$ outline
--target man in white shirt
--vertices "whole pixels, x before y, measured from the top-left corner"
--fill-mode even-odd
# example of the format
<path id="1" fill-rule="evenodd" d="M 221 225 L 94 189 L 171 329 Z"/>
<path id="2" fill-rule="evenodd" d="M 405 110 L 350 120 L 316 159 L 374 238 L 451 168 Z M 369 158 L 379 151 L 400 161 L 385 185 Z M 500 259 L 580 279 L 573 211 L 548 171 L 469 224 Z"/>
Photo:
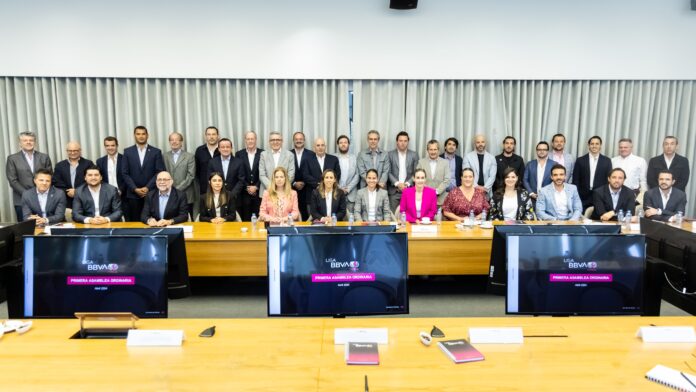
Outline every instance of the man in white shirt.
<path id="1" fill-rule="evenodd" d="M 85 174 L 85 183 L 80 186 L 76 189 L 72 215 L 74 222 L 96 225 L 106 224 L 114 221 L 120 221 L 122 216 L 121 205 L 121 200 L 117 188 L 107 183 L 103 183 L 101 174 L 97 166 L 94 165 L 87 168 Z"/>
<path id="2" fill-rule="evenodd" d="M 430 140 L 427 144 L 427 157 L 420 160 L 417 165 L 416 169 L 424 169 L 426 173 L 426 186 L 435 189 L 438 196 L 438 207 L 441 207 L 447 195 L 447 188 L 450 183 L 450 170 L 448 161 L 440 157 L 439 142 L 436 140 Z"/>
<path id="3" fill-rule="evenodd" d="M 261 199 L 261 195 L 259 191 L 260 184 L 259 169 L 261 154 L 264 150 L 257 147 L 257 136 L 255 131 L 248 131 L 245 135 L 245 148 L 236 152 L 235 157 L 241 159 L 244 175 L 244 186 L 240 194 L 240 198 L 237 208 L 240 216 L 243 221 L 250 221 L 253 214 L 259 215 Z"/>
<path id="4" fill-rule="evenodd" d="M 633 145 L 631 138 L 623 138 L 619 140 L 618 145 L 619 155 L 612 158 L 612 168 L 621 168 L 626 174 L 626 178 L 623 185 L 633 190 L 636 195 L 642 191 L 646 191 L 648 189 L 647 182 L 647 163 L 644 158 L 637 156 L 632 153 Z"/>
<path id="5" fill-rule="evenodd" d="M 652 188 L 645 193 L 644 198 L 645 217 L 651 219 L 666 221 L 674 221 L 676 214 L 680 212 L 684 214 L 687 202 L 685 193 L 674 186 L 675 182 L 673 174 L 667 170 L 661 170 L 658 175 L 658 187 Z"/>
<path id="6" fill-rule="evenodd" d="M 390 167 L 389 174 L 388 191 L 390 207 L 391 211 L 394 211 L 400 202 L 402 191 L 413 184 L 412 180 L 418 161 L 418 156 L 416 152 L 408 148 L 409 144 L 409 136 L 407 132 L 402 131 L 397 134 L 396 141 L 396 148 L 388 152 Z"/>
<path id="7" fill-rule="evenodd" d="M 309 161 L 314 158 L 314 152 L 305 148 L 305 136 L 302 131 L 298 131 L 293 134 L 293 149 L 290 150 L 294 157 L 294 179 L 291 183 L 294 190 L 296 190 L 298 197 L 298 203 L 302 221 L 309 217 L 307 206 L 311 196 L 311 190 L 306 187 L 305 169 Z"/>
<path id="8" fill-rule="evenodd" d="M 341 135 L 337 138 L 336 143 L 338 152 L 337 156 L 341 172 L 341 175 L 338 186 L 346 193 L 347 216 L 353 212 L 359 178 L 357 167 L 357 159 L 356 155 L 349 152 L 350 148 L 350 139 L 345 135 Z"/>
<path id="9" fill-rule="evenodd" d="M 566 168 L 559 164 L 555 164 L 551 170 L 551 175 L 552 183 L 542 188 L 538 196 L 536 207 L 537 217 L 541 220 L 569 220 L 573 221 L 580 220 L 582 213 L 582 203 L 575 185 L 566 183 Z"/>

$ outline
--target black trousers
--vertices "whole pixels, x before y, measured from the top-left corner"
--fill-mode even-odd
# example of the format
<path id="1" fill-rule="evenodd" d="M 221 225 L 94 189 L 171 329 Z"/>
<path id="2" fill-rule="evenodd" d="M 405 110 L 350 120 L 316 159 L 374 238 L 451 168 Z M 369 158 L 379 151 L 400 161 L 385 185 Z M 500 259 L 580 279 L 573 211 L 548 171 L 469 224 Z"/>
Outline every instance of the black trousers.
<path id="1" fill-rule="evenodd" d="M 124 213 L 127 222 L 140 222 L 141 215 L 144 205 L 144 198 L 139 198 L 135 199 L 131 198 L 127 198 L 127 209 Z"/>
<path id="2" fill-rule="evenodd" d="M 242 221 L 251 221 L 251 215 L 255 213 L 258 218 L 260 209 L 261 199 L 259 196 L 258 192 L 253 196 L 248 194 L 244 188 L 240 193 L 238 199 L 237 207 L 237 211 L 239 214 Z"/>

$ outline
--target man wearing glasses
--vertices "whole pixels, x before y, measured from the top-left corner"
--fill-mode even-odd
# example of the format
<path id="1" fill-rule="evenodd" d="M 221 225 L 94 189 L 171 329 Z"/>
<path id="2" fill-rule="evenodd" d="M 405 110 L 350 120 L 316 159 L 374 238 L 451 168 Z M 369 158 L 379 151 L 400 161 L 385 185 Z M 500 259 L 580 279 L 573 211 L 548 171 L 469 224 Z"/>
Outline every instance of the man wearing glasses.
<path id="1" fill-rule="evenodd" d="M 85 179 L 86 169 L 94 165 L 92 161 L 81 156 L 81 146 L 78 142 L 72 141 L 66 144 L 67 159 L 61 161 L 56 164 L 53 176 L 53 183 L 55 187 L 64 191 L 66 195 L 66 208 L 72 208 L 76 188 L 85 183 Z"/>
<path id="2" fill-rule="evenodd" d="M 293 153 L 282 148 L 282 144 L 283 140 L 281 134 L 277 130 L 269 133 L 269 141 L 270 149 L 264 150 L 261 154 L 261 159 L 259 165 L 259 176 L 261 183 L 259 194 L 263 195 L 264 190 L 270 186 L 269 174 L 271 176 L 276 167 L 281 166 L 285 167 L 288 173 L 288 182 L 293 183 L 295 176 L 295 165 Z"/>
<path id="3" fill-rule="evenodd" d="M 167 171 L 162 171 L 157 174 L 156 181 L 156 189 L 149 192 L 145 198 L 144 205 L 141 216 L 141 221 L 146 224 L 152 227 L 162 227 L 188 221 L 188 208 L 186 195 L 172 186 L 173 182 L 171 175 Z"/>
<path id="4" fill-rule="evenodd" d="M 536 200 L 539 192 L 543 187 L 551 183 L 551 169 L 557 162 L 554 161 L 548 158 L 549 150 L 549 143 L 542 141 L 537 144 L 536 149 L 537 159 L 529 161 L 524 171 L 523 184 L 532 199 Z"/>

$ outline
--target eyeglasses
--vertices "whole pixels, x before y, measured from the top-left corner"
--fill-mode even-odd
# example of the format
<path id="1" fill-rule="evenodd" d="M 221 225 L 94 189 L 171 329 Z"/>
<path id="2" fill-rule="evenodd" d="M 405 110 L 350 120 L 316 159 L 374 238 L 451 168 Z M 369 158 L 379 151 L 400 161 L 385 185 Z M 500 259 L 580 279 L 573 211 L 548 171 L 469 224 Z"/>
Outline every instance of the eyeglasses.
<path id="1" fill-rule="evenodd" d="M 160 182 L 168 182 L 173 180 L 169 178 L 168 178 L 160 178 L 155 181 Z"/>
<path id="2" fill-rule="evenodd" d="M 270 139 L 270 142 L 280 142 L 283 140 L 281 139 Z"/>
<path id="3" fill-rule="evenodd" d="M 545 149 L 541 148 L 543 149 L 537 148 L 536 151 L 550 151 L 547 149 Z"/>

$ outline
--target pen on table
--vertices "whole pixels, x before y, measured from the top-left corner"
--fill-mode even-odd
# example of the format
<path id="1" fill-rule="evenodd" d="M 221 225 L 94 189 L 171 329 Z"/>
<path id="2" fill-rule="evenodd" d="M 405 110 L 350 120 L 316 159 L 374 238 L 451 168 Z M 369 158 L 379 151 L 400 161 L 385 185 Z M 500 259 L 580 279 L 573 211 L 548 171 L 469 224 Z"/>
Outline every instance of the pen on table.
<path id="1" fill-rule="evenodd" d="M 364 390 L 365 392 L 369 392 L 368 382 L 368 378 L 366 374 L 364 377 Z"/>
<path id="2" fill-rule="evenodd" d="M 683 372 L 680 372 L 681 376 L 685 379 L 686 379 L 688 383 L 696 389 L 696 384 L 693 383 L 690 378 L 686 376 Z"/>

